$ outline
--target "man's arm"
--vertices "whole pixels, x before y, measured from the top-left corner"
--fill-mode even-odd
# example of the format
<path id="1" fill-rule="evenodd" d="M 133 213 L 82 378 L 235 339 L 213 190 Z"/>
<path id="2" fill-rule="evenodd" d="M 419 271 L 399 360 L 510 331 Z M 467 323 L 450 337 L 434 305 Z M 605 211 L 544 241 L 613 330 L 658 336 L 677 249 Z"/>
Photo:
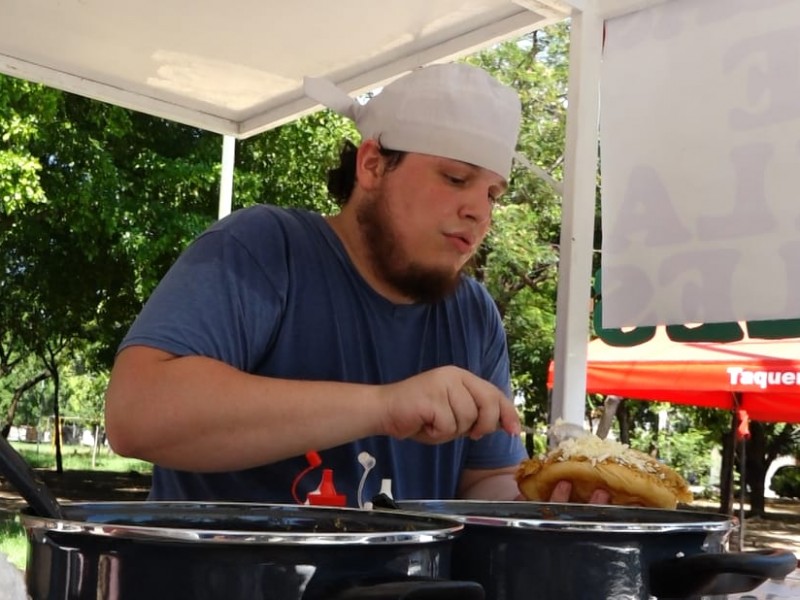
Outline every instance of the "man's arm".
<path id="1" fill-rule="evenodd" d="M 196 356 L 179 357 L 146 346 L 130 346 L 117 356 L 106 395 L 106 425 L 110 443 L 117 453 L 150 461 L 169 468 L 199 471 L 219 471 L 243 469 L 302 454 L 311 449 L 321 450 L 380 430 L 380 405 L 372 400 L 373 390 L 368 386 L 314 382 L 299 382 L 261 377 L 245 373 L 217 360 Z"/>
<path id="2" fill-rule="evenodd" d="M 478 437 L 496 431 L 499 423 L 511 434 L 519 434 L 519 419 L 513 406 L 495 386 L 457 367 L 441 367 L 396 383 L 378 386 L 335 382 L 286 380 L 248 374 L 217 360 L 196 356 L 179 357 L 147 346 L 131 346 L 120 352 L 114 366 L 106 396 L 106 423 L 110 444 L 121 455 L 133 456 L 171 468 L 196 471 L 220 471 L 244 469 L 303 454 L 309 450 L 322 450 L 371 435 L 387 435 L 430 443 L 442 443 L 463 435 Z"/>
<path id="3" fill-rule="evenodd" d="M 519 491 L 514 475 L 517 470 L 517 465 L 495 469 L 464 469 L 459 484 L 458 497 L 465 499 L 490 500 L 518 500 L 523 499 Z"/>

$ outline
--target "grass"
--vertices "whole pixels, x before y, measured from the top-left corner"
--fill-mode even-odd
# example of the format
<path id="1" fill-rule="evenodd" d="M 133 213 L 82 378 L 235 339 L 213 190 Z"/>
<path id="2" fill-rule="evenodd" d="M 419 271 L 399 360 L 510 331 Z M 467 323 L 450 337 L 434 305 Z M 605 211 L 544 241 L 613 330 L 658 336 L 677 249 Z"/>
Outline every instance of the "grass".
<path id="1" fill-rule="evenodd" d="M 76 470 L 92 470 L 128 473 L 133 471 L 148 474 L 152 469 L 151 464 L 143 461 L 118 456 L 106 448 L 98 451 L 94 467 L 92 463 L 92 448 L 80 445 L 62 446 L 62 463 L 65 471 Z M 0 552 L 8 556 L 10 562 L 21 569 L 25 568 L 28 546 L 26 535 L 16 514 L 0 512 Z M 55 448 L 49 443 L 11 442 L 11 444 L 32 468 L 54 469 L 56 465 Z"/>
<path id="2" fill-rule="evenodd" d="M 151 464 L 140 460 L 122 457 L 115 454 L 107 448 L 99 450 L 96 457 L 95 466 L 92 465 L 92 448 L 81 445 L 70 445 L 62 447 L 62 462 L 64 470 L 90 470 L 120 472 L 131 472 L 150 473 L 152 469 Z M 12 442 L 10 443 L 32 468 L 56 468 L 55 447 L 48 443 Z"/>
<path id="3" fill-rule="evenodd" d="M 28 545 L 24 530 L 21 525 L 17 516 L 7 513 L 4 515 L 0 516 L 0 552 L 8 556 L 9 561 L 20 569 L 24 569 L 26 564 Z"/>

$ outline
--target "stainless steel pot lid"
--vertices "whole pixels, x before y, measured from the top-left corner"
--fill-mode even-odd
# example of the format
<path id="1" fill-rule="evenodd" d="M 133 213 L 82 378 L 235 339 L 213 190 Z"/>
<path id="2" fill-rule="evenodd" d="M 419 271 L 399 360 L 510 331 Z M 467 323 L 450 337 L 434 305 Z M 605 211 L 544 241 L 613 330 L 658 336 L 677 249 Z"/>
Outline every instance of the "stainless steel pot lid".
<path id="1" fill-rule="evenodd" d="M 669 510 L 599 505 L 544 503 L 530 501 L 502 502 L 459 500 L 419 500 L 415 501 L 401 501 L 397 503 L 402 512 L 417 514 L 435 514 L 454 518 L 465 524 L 549 531 L 645 533 L 684 532 L 728 532 L 737 525 L 733 519 L 720 514 L 679 510 Z"/>
<path id="2" fill-rule="evenodd" d="M 223 544 L 353 545 L 389 545 L 429 543 L 453 539 L 465 526 L 456 520 L 439 515 L 410 515 L 399 512 L 363 511 L 358 509 L 272 504 L 166 502 L 100 502 L 62 504 L 64 519 L 35 516 L 26 509 L 21 512 L 22 525 L 27 529 L 106 536 L 118 538 Z"/>

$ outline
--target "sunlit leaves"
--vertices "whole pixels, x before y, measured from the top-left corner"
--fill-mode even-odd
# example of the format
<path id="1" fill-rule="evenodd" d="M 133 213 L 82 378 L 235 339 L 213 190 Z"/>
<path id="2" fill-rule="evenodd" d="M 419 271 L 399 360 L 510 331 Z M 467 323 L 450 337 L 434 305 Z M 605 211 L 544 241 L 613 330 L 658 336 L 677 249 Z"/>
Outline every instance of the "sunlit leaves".
<path id="1" fill-rule="evenodd" d="M 43 202 L 45 198 L 44 190 L 40 187 L 38 173 L 40 166 L 37 160 L 29 156 L 22 155 L 6 150 L 0 150 L 0 214 L 9 215 L 27 204 Z"/>
<path id="2" fill-rule="evenodd" d="M 257 202 L 304 208 L 327 214 L 336 210 L 335 204 L 330 198 L 326 189 L 326 175 L 328 170 L 336 164 L 343 140 L 348 138 L 358 141 L 358 134 L 351 122 L 329 111 L 321 111 L 242 142 L 238 151 L 235 185 L 239 206 Z"/>

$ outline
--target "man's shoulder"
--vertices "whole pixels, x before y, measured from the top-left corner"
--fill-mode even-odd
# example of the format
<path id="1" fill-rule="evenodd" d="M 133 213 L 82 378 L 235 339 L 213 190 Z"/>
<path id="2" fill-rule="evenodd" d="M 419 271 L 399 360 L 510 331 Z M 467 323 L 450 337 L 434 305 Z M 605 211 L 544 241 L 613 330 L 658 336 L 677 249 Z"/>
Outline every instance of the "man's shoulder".
<path id="1" fill-rule="evenodd" d="M 484 284 L 469 276 L 464 276 L 455 293 L 450 300 L 457 309 L 471 330 L 484 333 L 502 328 L 502 322 L 498 308 L 492 296 Z"/>
<path id="2" fill-rule="evenodd" d="M 265 242 L 278 243 L 295 242 L 306 243 L 315 233 L 322 233 L 324 220 L 321 215 L 301 209 L 280 207 L 275 205 L 259 204 L 236 210 L 208 228 L 205 234 L 224 233 L 230 236 L 246 247 L 263 246 Z"/>
<path id="3" fill-rule="evenodd" d="M 485 285 L 474 278 L 470 276 L 463 276 L 459 284 L 453 297 L 457 303 L 484 307 L 496 308 L 494 301 Z"/>
<path id="4" fill-rule="evenodd" d="M 234 232 L 271 227 L 283 228 L 306 227 L 310 224 L 322 219 L 320 215 L 301 209 L 284 207 L 266 204 L 258 204 L 236 210 L 216 223 L 211 229 L 223 229 Z"/>

